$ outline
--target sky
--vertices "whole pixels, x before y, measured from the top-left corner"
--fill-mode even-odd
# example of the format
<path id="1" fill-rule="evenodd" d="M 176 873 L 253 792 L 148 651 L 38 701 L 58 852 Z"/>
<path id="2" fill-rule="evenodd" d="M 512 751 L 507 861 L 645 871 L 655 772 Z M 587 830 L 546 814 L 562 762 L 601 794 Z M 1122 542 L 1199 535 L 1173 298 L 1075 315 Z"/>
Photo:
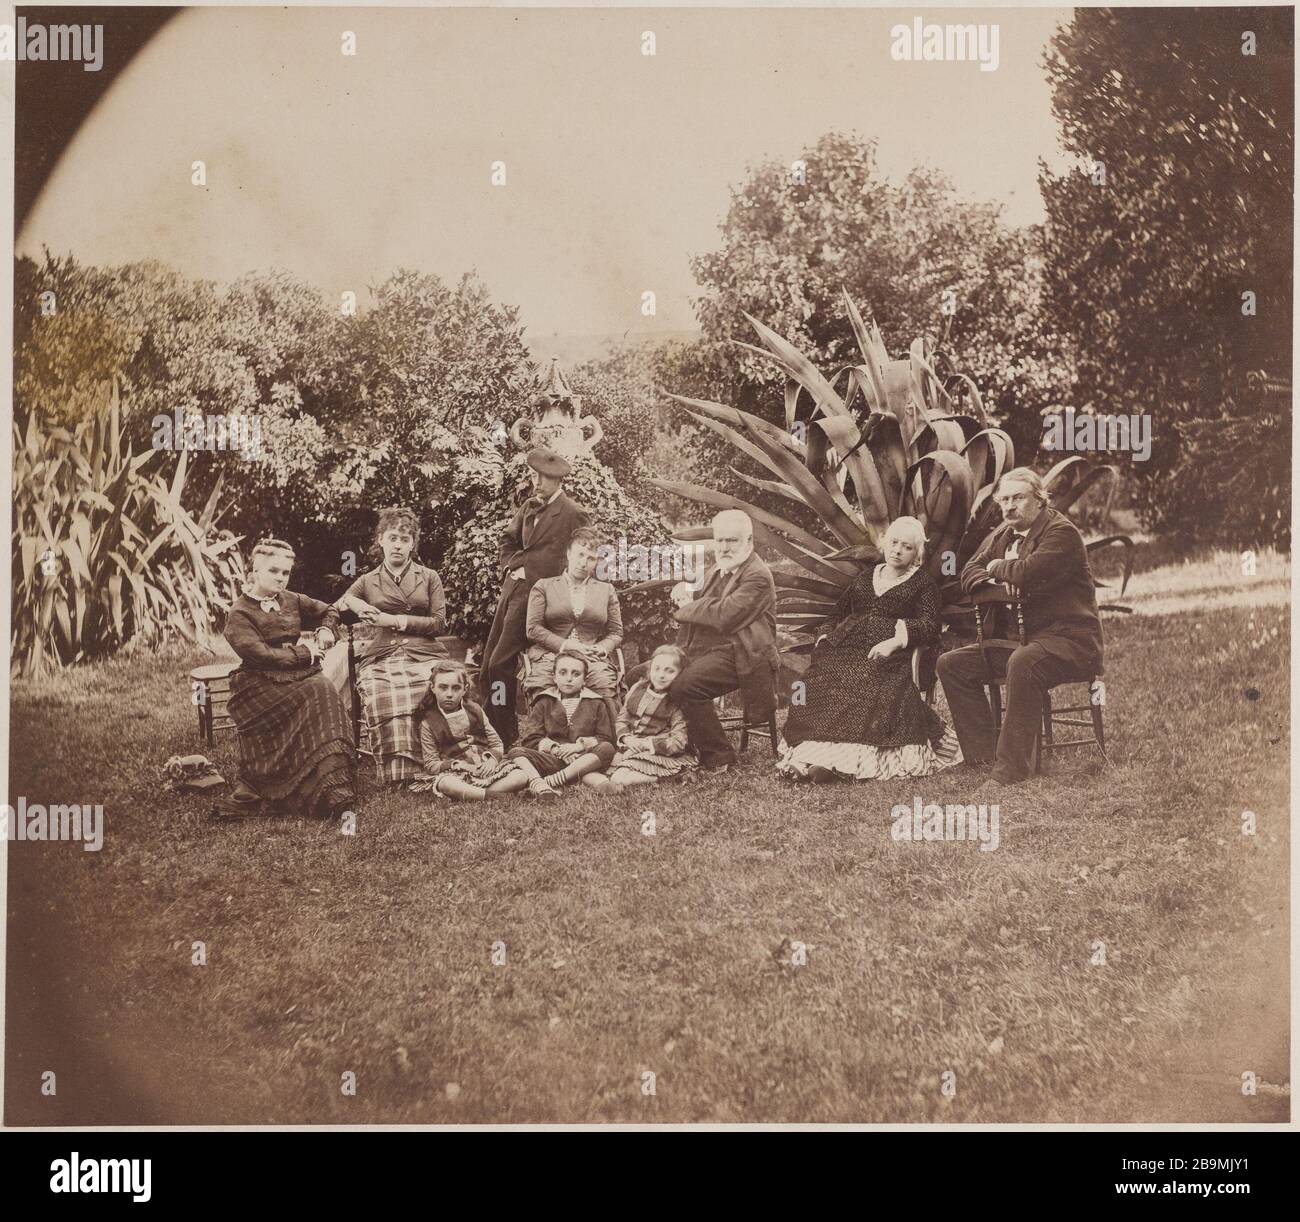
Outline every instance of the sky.
<path id="1" fill-rule="evenodd" d="M 1038 157 L 1062 164 L 1041 56 L 1067 9 L 748 9 L 225 9 L 189 9 L 164 28 L 113 85 L 61 159 L 19 235 L 18 251 L 38 257 L 42 246 L 102 266 L 155 257 L 193 277 L 228 281 L 248 272 L 286 269 L 332 295 L 365 292 L 401 266 L 434 272 L 451 281 L 474 269 L 497 300 L 517 305 L 534 341 L 552 334 L 642 334 L 693 329 L 691 256 L 718 246 L 718 226 L 747 167 L 771 156 L 789 162 L 828 130 L 851 131 L 878 139 L 880 168 L 895 179 L 918 163 L 937 167 L 970 199 L 999 202 L 1014 225 L 1043 219 L 1036 181 Z M 893 61 L 890 28 L 919 14 L 928 22 L 998 23 L 999 67 L 986 73 L 974 63 Z M 205 162 L 207 186 L 192 185 L 191 164 Z M 356 55 L 342 55 L 344 30 L 356 34 Z M 655 293 L 655 316 L 641 312 L 646 291 Z M 505 164 L 505 185 L 492 183 L 494 162 Z M 647 30 L 655 35 L 655 55 L 641 53 Z"/>

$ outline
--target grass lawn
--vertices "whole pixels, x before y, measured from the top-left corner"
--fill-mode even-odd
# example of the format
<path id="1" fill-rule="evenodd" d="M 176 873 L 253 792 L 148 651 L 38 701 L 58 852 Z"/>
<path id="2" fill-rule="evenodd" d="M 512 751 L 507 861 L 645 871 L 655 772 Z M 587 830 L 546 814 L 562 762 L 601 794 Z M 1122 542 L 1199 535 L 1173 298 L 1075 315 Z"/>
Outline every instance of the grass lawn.
<path id="1" fill-rule="evenodd" d="M 1107 616 L 1107 725 L 1112 764 L 1078 751 L 1000 798 L 1000 848 L 891 840 L 889 810 L 898 802 L 972 802 L 972 771 L 909 782 L 814 788 L 777 782 L 761 739 L 738 773 L 602 799 L 583 789 L 545 806 L 521 798 L 470 807 L 366 788 L 356 836 L 307 820 L 209 823 L 203 799 L 171 794 L 157 768 L 171 754 L 202 750 L 184 675 L 200 658 L 177 651 L 80 668 L 38 685 L 16 683 L 11 712 L 11 800 L 104 803 L 107 832 L 101 853 L 66 844 L 10 844 L 6 1123 L 690 1121 L 1282 1121 L 1289 1116 L 1289 619 L 1287 562 L 1272 556 L 1245 585 L 1232 556 L 1139 570 L 1126 616 Z M 233 777 L 235 739 L 223 734 L 213 757 Z M 1257 835 L 1241 834 L 1242 810 L 1257 813 Z M 40 1093 L 44 1070 L 57 1071 L 57 1095 Z M 207 965 L 191 964 L 194 941 L 206 942 Z M 1242 1095 L 1245 1072 L 1256 1074 L 1257 1094 Z"/>

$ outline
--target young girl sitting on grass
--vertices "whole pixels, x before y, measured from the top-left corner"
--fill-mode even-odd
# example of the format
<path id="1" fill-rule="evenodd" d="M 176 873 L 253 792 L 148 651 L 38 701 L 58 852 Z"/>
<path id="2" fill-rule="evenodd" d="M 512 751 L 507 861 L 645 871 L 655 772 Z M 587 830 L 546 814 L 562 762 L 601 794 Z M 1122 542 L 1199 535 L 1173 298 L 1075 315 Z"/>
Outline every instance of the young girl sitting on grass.
<path id="1" fill-rule="evenodd" d="M 676 645 L 664 645 L 657 648 L 651 658 L 647 678 L 638 681 L 629 692 L 616 724 L 618 750 L 607 774 L 591 773 L 584 777 L 584 784 L 616 793 L 628 785 L 655 783 L 664 778 L 677 776 L 698 763 L 688 752 L 687 724 L 683 713 L 671 700 L 668 690 L 684 665 L 685 655 Z"/>
<path id="2" fill-rule="evenodd" d="M 429 791 L 455 799 L 479 801 L 486 797 L 488 783 L 505 775 L 502 765 L 504 750 L 500 737 L 479 705 L 465 700 L 469 679 L 463 665 L 454 661 L 444 660 L 435 663 L 430 674 L 429 689 L 414 710 L 414 723 L 423 762 L 423 772 L 411 787 L 415 791 Z"/>
<path id="3" fill-rule="evenodd" d="M 586 655 L 565 649 L 556 656 L 553 687 L 537 696 L 521 728 L 521 743 L 510 750 L 506 758 L 513 771 L 488 786 L 489 793 L 508 792 L 525 788 L 535 797 L 557 797 L 560 788 L 592 772 L 608 767 L 615 754 L 615 718 L 610 702 L 585 686 L 588 664 Z"/>

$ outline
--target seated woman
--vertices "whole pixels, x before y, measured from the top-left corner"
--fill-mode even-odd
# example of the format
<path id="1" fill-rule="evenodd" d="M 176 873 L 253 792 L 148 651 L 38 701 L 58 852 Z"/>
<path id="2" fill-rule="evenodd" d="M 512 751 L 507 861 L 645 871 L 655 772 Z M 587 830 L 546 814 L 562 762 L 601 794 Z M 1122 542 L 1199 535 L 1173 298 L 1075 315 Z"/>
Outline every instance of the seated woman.
<path id="1" fill-rule="evenodd" d="M 433 665 L 448 656 L 438 637 L 446 628 L 445 596 L 438 573 L 414 561 L 421 533 L 414 512 L 396 507 L 380 512 L 375 539 L 383 563 L 359 577 L 335 605 L 357 612 L 362 622 L 378 630 L 357 646 L 358 685 L 378 779 L 399 784 L 422 772 L 422 756 L 414 721 L 415 709 L 428 690 Z"/>
<path id="2" fill-rule="evenodd" d="M 935 643 L 939 638 L 941 597 L 935 582 L 921 569 L 925 542 L 924 529 L 917 519 L 903 516 L 891 522 L 881 546 L 886 562 L 863 570 L 846 591 L 818 639 L 805 680 L 806 703 L 791 708 L 784 732 L 786 746 L 777 765 L 780 775 L 824 781 L 924 776 L 961 760 L 956 737 L 922 699 L 911 679 L 910 648 Z"/>
<path id="3" fill-rule="evenodd" d="M 553 686 L 555 659 L 561 650 L 582 653 L 588 660 L 587 687 L 602 697 L 613 698 L 616 694 L 617 676 L 610 659 L 622 640 L 622 620 L 619 600 L 612 584 L 594 578 L 599 540 L 597 531 L 583 526 L 572 534 L 568 547 L 566 571 L 559 576 L 537 580 L 530 593 L 526 625 L 530 670 L 524 686 L 529 701 Z"/>
<path id="4" fill-rule="evenodd" d="M 332 606 L 286 589 L 294 561 L 293 548 L 279 539 L 258 542 L 251 556 L 252 580 L 230 610 L 224 635 L 242 662 L 232 676 L 228 712 L 238 729 L 241 781 L 219 812 L 229 815 L 260 813 L 263 802 L 277 803 L 295 813 L 329 816 L 354 808 L 355 757 L 349 718 L 339 694 L 321 672 L 319 660 L 334 638 L 338 612 Z M 309 644 L 297 643 L 303 630 L 315 628 L 317 633 Z"/>

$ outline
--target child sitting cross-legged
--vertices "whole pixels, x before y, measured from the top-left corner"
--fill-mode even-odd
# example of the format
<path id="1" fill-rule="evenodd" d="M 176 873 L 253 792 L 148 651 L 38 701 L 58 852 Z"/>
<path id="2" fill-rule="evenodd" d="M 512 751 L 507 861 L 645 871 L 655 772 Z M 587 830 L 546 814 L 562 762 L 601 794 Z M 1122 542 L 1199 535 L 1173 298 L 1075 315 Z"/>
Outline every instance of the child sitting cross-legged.
<path id="1" fill-rule="evenodd" d="M 646 784 L 677 775 L 697 765 L 695 757 L 688 752 L 687 724 L 683 712 L 672 700 L 668 690 L 684 665 L 685 655 L 678 646 L 662 645 L 652 655 L 646 678 L 636 683 L 629 692 L 616 724 L 618 750 L 607 773 L 592 773 L 584 777 L 584 784 L 616 793 L 627 785 Z"/>
<path id="2" fill-rule="evenodd" d="M 554 686 L 537 696 L 521 728 L 521 743 L 508 751 L 507 760 L 513 771 L 488 787 L 491 794 L 526 788 L 535 797 L 556 797 L 560 788 L 590 773 L 607 767 L 615 755 L 615 717 L 609 701 L 584 686 L 588 667 L 586 655 L 565 649 L 555 657 Z"/>
<path id="3" fill-rule="evenodd" d="M 423 773 L 416 777 L 410 788 L 414 791 L 427 791 L 460 800 L 481 800 L 486 797 L 488 784 L 506 774 L 502 764 L 504 753 L 502 742 L 480 705 L 464 700 L 469 680 L 465 668 L 458 662 L 446 660 L 435 663 L 430 676 L 429 689 L 415 709 L 414 718 L 423 764 Z"/>

